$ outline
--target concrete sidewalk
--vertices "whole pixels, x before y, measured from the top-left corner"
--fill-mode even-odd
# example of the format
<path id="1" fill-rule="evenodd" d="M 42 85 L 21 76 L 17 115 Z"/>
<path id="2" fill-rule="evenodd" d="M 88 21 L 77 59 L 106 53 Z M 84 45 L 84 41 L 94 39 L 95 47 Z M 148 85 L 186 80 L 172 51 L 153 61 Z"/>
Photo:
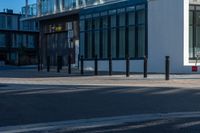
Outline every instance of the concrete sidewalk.
<path id="1" fill-rule="evenodd" d="M 77 72 L 75 73 L 70 75 L 65 71 L 58 73 L 54 71 L 50 72 L 49 73 L 45 71 L 37 72 L 37 70 L 33 69 L 17 69 L 19 70 L 0 71 L 0 83 L 3 84 L 27 84 L 32 85 L 30 84 L 41 85 L 87 85 L 108 86 L 134 86 L 165 87 L 177 87 L 190 88 L 199 87 L 200 85 L 200 74 L 174 74 L 170 75 L 170 80 L 168 81 L 165 80 L 165 75 L 163 74 L 149 74 L 147 79 L 143 78 L 143 74 L 131 74 L 131 76 L 126 78 L 125 74 L 120 73 L 116 73 L 112 76 L 108 76 L 105 72 L 98 76 L 94 76 L 92 72 L 88 72 L 84 75 L 79 75 L 81 74 Z"/>

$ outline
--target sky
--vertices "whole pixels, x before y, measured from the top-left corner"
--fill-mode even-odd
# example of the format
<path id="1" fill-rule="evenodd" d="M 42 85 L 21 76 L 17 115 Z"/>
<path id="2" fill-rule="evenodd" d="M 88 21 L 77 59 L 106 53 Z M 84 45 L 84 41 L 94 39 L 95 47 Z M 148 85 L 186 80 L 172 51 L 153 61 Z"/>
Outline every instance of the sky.
<path id="1" fill-rule="evenodd" d="M 4 8 L 5 9 L 13 9 L 15 13 L 20 13 L 21 11 L 21 7 L 25 5 L 25 0 L 0 0 L 0 12 L 2 12 Z M 35 3 L 37 1 L 35 0 L 29 0 L 30 5 L 31 3 Z"/>

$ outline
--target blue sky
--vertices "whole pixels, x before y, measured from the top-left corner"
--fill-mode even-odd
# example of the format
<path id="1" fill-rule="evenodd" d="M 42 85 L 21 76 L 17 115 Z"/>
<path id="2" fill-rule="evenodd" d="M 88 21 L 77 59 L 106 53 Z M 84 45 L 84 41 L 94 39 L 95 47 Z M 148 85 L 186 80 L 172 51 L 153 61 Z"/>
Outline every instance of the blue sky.
<path id="1" fill-rule="evenodd" d="M 21 11 L 21 7 L 25 5 L 25 0 L 0 0 L 0 12 L 2 12 L 4 8 L 7 9 L 8 8 L 9 9 L 13 9 L 15 13 L 19 13 Z M 29 3 L 35 3 L 36 0 L 29 0 Z"/>

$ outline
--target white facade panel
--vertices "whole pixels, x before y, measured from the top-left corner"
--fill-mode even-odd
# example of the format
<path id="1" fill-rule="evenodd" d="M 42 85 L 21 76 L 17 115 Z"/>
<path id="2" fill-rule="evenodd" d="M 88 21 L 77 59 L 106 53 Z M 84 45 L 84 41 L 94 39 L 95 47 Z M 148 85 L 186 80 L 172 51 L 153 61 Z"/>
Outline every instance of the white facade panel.
<path id="1" fill-rule="evenodd" d="M 174 73 L 191 73 L 191 67 L 184 66 L 184 62 L 188 61 L 188 48 L 183 47 L 185 46 L 189 47 L 189 36 L 188 32 L 189 26 L 188 20 L 189 22 L 189 15 L 188 17 L 189 11 L 189 0 L 150 0 L 148 4 L 148 46 L 149 64 L 149 68 L 150 72 L 163 72 L 164 68 L 165 56 L 170 56 L 171 64 L 171 72 Z"/>

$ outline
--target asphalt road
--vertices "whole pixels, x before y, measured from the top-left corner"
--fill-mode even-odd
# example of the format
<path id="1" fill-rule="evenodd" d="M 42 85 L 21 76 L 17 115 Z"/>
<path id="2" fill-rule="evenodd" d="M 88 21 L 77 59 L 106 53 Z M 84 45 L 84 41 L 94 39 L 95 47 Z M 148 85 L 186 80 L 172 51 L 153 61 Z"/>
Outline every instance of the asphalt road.
<path id="1" fill-rule="evenodd" d="M 77 120 L 107 117 L 123 116 L 145 114 L 167 113 L 182 112 L 200 112 L 200 88 L 193 88 L 185 89 L 187 88 L 155 87 L 139 87 L 135 86 L 133 87 L 91 86 L 48 85 L 28 85 L 6 84 L 0 84 L 0 128 L 8 126 L 12 126 L 42 123 Z M 67 127 L 52 132 L 89 132 L 93 133 L 98 132 L 117 132 L 127 133 L 135 131 L 137 133 L 145 133 L 166 132 L 174 132 L 193 133 L 200 132 L 200 118 L 196 118 L 176 118 L 152 120 L 141 122 L 131 122 L 118 125 L 114 125 L 92 128 L 86 128 L 78 130 L 66 131 Z M 182 128 L 177 125 L 182 125 L 187 122 L 191 126 L 186 126 Z"/>

